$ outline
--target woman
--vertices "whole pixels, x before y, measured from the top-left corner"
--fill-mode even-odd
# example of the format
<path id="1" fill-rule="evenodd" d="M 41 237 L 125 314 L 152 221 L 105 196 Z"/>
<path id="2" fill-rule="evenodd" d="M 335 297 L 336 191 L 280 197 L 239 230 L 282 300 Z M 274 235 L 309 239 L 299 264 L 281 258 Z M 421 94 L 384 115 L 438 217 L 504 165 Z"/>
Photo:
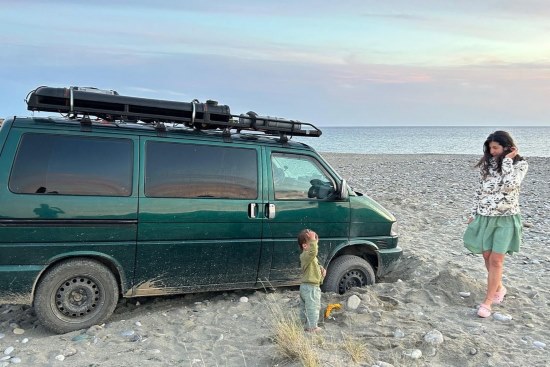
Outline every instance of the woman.
<path id="1" fill-rule="evenodd" d="M 519 199 L 520 185 L 528 170 L 528 163 L 518 153 L 518 149 L 509 133 L 502 131 L 494 131 L 484 142 L 484 154 L 476 166 L 480 168 L 480 185 L 476 192 L 474 205 L 471 216 L 468 221 L 468 226 L 464 234 L 464 245 L 473 253 L 482 253 L 488 273 L 487 282 L 487 289 L 485 299 L 478 309 L 477 315 L 484 318 L 491 315 L 491 305 L 502 303 L 507 291 L 502 282 L 502 276 L 505 253 L 511 254 L 519 251 L 522 233 L 522 226 L 519 205 Z"/>

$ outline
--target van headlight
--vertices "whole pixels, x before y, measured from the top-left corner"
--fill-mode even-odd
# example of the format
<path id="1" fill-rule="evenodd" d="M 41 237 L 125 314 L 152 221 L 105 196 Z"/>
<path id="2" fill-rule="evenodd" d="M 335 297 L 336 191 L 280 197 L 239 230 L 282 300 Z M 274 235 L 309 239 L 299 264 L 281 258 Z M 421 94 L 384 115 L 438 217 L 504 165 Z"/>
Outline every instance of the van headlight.
<path id="1" fill-rule="evenodd" d="M 391 230 L 390 232 L 391 236 L 398 236 L 398 232 L 399 232 L 398 228 L 398 224 L 396 220 L 395 222 L 392 223 Z"/>

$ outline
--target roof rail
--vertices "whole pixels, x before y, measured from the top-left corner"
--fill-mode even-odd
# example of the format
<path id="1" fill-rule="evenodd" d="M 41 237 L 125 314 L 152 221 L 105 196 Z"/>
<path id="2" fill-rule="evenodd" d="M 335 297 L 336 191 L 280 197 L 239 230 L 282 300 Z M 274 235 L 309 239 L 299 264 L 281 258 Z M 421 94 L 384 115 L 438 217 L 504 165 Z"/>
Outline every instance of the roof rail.
<path id="1" fill-rule="evenodd" d="M 78 114 L 85 117 L 94 116 L 109 121 L 125 121 L 151 123 L 162 129 L 165 123 L 183 124 L 188 127 L 200 130 L 205 129 L 223 129 L 225 134 L 229 134 L 231 129 L 257 131 L 272 135 L 279 135 L 283 141 L 288 140 L 287 136 L 312 136 L 317 137 L 322 134 L 321 130 L 309 123 L 268 116 L 260 116 L 250 110 L 247 114 L 231 115 L 229 105 L 218 105 L 217 101 L 209 100 L 202 104 L 196 99 L 190 102 L 183 102 L 124 96 L 119 95 L 116 91 L 85 87 L 56 88 L 41 86 L 29 93 L 26 100 L 28 111 L 45 111 L 66 114 L 70 118 L 77 118 Z"/>

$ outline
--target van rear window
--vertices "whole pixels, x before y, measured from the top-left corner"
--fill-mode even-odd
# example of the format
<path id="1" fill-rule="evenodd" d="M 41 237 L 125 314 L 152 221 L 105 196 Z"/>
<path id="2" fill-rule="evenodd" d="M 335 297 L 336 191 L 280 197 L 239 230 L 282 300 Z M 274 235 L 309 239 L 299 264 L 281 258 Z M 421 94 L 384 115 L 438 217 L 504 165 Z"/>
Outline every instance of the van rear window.
<path id="1" fill-rule="evenodd" d="M 104 196 L 130 196 L 132 192 L 133 142 L 129 139 L 109 138 L 96 138 L 78 136 L 28 133 L 22 136 L 11 173 L 9 183 L 10 190 L 15 193 L 28 194 L 87 195 Z"/>
<path id="2" fill-rule="evenodd" d="M 256 199 L 258 195 L 258 174 L 257 153 L 255 149 L 237 148 L 194 144 L 148 141 L 146 147 L 145 195 L 149 197 L 200 198 Z"/>

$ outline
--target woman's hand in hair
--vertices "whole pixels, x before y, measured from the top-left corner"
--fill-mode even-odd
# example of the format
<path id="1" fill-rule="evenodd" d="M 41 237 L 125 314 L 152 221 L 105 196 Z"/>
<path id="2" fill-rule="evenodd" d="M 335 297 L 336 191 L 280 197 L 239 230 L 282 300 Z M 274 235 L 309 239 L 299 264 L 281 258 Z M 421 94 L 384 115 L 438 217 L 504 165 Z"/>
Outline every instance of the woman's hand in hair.
<path id="1" fill-rule="evenodd" d="M 514 146 L 513 146 L 509 148 L 509 152 L 507 153 L 505 157 L 513 159 L 517 156 L 518 152 L 518 148 Z"/>

